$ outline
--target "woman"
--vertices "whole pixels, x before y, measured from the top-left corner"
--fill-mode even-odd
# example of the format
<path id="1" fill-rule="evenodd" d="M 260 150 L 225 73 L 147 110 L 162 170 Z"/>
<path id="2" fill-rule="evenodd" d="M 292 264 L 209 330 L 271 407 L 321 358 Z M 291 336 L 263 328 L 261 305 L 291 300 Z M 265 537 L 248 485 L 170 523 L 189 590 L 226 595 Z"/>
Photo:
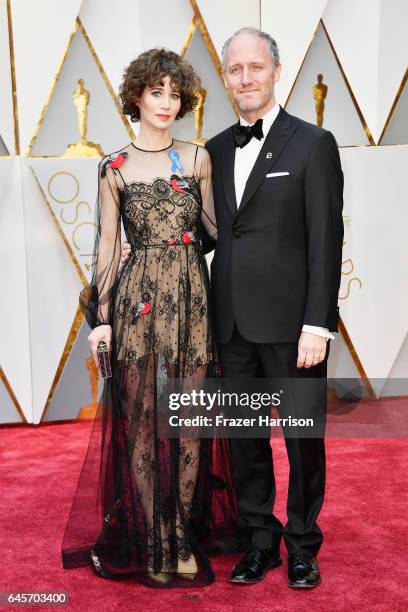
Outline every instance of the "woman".
<path id="1" fill-rule="evenodd" d="M 226 441 L 185 437 L 171 439 L 159 434 L 158 401 L 159 392 L 173 379 L 198 386 L 216 373 L 217 363 L 209 311 L 207 270 L 200 237 L 202 227 L 216 240 L 216 230 L 211 182 L 211 161 L 204 147 L 172 139 L 171 124 L 193 110 L 197 101 L 196 88 L 197 77 L 189 64 L 177 54 L 164 49 L 153 49 L 137 57 L 125 70 L 120 92 L 124 113 L 141 122 L 139 137 L 119 151 L 102 159 L 99 164 L 93 273 L 90 285 L 81 292 L 80 303 L 92 331 L 88 338 L 95 361 L 98 365 L 97 347 L 100 341 L 107 342 L 113 377 L 104 379 L 104 385 L 89 445 L 63 541 L 63 564 L 67 568 L 89 563 L 95 573 L 106 578 L 134 578 L 149 586 L 184 586 L 208 584 L 215 579 L 205 552 L 227 549 L 234 541 L 236 508 Z M 119 270 L 120 256 L 121 222 L 133 252 L 127 264 Z"/>

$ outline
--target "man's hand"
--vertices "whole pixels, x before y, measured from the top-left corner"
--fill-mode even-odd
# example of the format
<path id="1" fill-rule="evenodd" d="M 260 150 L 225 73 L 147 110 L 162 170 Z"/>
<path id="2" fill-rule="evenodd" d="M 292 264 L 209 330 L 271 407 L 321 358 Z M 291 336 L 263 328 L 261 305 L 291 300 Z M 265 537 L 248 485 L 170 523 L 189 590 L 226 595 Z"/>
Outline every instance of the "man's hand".
<path id="1" fill-rule="evenodd" d="M 126 264 L 129 259 L 131 252 L 131 244 L 126 241 L 125 240 L 122 244 L 121 255 L 121 263 Z"/>
<path id="2" fill-rule="evenodd" d="M 318 364 L 324 360 L 327 347 L 327 338 L 310 333 L 302 332 L 298 344 L 298 353 L 297 368 L 309 368 Z"/>

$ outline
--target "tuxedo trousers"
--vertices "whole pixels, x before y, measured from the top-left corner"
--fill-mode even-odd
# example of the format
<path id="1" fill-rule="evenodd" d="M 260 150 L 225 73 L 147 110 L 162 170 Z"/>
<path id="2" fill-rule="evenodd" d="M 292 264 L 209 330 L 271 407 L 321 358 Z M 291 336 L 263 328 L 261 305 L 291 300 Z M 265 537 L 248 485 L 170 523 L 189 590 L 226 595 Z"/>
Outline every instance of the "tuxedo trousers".
<path id="1" fill-rule="evenodd" d="M 319 435 L 299 435 L 283 430 L 290 469 L 287 503 L 287 520 L 285 525 L 273 514 L 276 492 L 271 441 L 269 437 L 258 438 L 242 437 L 230 439 L 232 468 L 237 488 L 240 534 L 243 547 L 278 548 L 283 537 L 289 554 L 299 552 L 316 555 L 322 543 L 323 534 L 316 521 L 323 503 L 325 487 L 325 455 L 324 432 L 327 410 L 327 361 L 330 345 L 328 340 L 325 358 L 319 365 L 297 369 L 298 343 L 253 343 L 243 338 L 235 324 L 231 339 L 227 343 L 217 345 L 224 379 L 245 379 L 249 378 L 286 379 L 288 385 L 302 383 L 307 385 L 307 392 L 300 395 L 301 401 L 297 401 L 297 415 L 314 416 L 320 423 Z"/>

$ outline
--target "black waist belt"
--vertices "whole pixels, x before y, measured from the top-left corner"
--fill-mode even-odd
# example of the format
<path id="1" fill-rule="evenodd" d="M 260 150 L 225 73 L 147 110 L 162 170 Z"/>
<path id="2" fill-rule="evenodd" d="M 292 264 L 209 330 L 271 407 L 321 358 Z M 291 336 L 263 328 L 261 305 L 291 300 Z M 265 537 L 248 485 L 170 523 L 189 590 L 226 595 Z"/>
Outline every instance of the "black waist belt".
<path id="1" fill-rule="evenodd" d="M 182 246 L 186 247 L 191 246 L 202 247 L 201 243 L 195 241 L 190 243 L 179 242 L 175 242 L 169 243 L 165 241 L 161 243 L 135 243 L 130 245 L 135 249 L 154 248 L 158 248 L 156 247 L 163 248 L 177 246 Z"/>

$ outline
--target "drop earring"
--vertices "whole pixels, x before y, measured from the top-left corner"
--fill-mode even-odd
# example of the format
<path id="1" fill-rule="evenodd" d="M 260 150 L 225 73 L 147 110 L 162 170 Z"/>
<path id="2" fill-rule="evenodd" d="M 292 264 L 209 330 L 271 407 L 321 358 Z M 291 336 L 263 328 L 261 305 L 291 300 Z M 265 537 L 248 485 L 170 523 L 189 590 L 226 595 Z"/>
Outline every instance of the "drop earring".
<path id="1" fill-rule="evenodd" d="M 137 122 L 139 120 L 136 114 L 134 113 L 133 112 L 130 116 L 131 121 L 133 122 Z M 134 105 L 139 106 L 139 103 L 137 102 L 134 103 L 136 104 Z"/>

